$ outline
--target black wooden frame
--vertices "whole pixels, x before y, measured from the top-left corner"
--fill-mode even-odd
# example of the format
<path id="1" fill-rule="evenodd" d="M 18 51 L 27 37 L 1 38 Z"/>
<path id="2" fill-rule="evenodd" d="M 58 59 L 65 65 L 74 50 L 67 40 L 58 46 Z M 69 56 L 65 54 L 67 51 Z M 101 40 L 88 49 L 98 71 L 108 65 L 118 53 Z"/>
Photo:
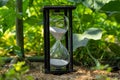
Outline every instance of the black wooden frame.
<path id="1" fill-rule="evenodd" d="M 73 38 L 72 34 L 73 36 L 72 31 L 72 10 L 76 8 L 75 6 L 44 6 L 43 11 L 43 15 L 44 19 L 43 17 L 44 21 L 44 53 L 45 55 L 44 60 L 45 64 L 44 62 L 45 66 L 44 64 L 45 69 L 45 73 L 55 73 L 56 75 L 56 73 L 60 74 L 58 73 L 62 74 L 60 73 L 72 72 L 73 70 L 73 40 L 72 36 Z M 66 67 L 66 71 L 62 72 L 64 71 L 58 71 L 60 72 L 55 71 L 51 71 L 50 68 L 50 39 L 49 24 L 50 21 L 49 20 L 50 15 L 49 17 L 50 11 L 51 10 L 56 11 L 60 12 L 58 11 L 63 11 L 65 16 L 67 16 L 69 20 L 69 26 L 68 30 L 66 34 L 66 49 L 67 47 L 69 54 L 70 52 L 70 61 L 68 65 Z"/>

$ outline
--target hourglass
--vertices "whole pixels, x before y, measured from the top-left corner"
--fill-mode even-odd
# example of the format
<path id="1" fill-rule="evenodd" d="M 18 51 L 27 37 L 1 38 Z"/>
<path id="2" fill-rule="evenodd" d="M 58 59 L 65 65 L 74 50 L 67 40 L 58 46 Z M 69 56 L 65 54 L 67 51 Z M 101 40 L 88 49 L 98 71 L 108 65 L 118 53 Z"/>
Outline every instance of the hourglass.
<path id="1" fill-rule="evenodd" d="M 61 41 L 68 29 L 68 22 L 69 24 L 67 17 L 65 17 L 61 19 L 61 18 L 58 13 L 58 16 L 55 17 L 55 19 L 50 20 L 50 24 L 51 23 L 55 23 L 52 25 L 52 24 L 50 26 L 50 33 L 52 34 L 56 41 L 55 42 L 50 50 L 50 65 L 55 67 L 55 69 L 59 71 L 60 69 L 61 71 L 61 68 L 66 66 L 67 64 L 68 66 L 69 60 L 70 58 L 69 53 L 65 46 L 63 45 Z M 66 24 L 65 25 L 61 24 L 65 21 Z M 54 27 L 52 27 L 53 25 Z"/>
<path id="2" fill-rule="evenodd" d="M 62 73 L 72 72 L 73 70 L 73 60 L 72 43 L 72 10 L 76 8 L 73 6 L 46 6 L 43 8 L 44 20 L 44 44 L 45 60 L 45 73 L 64 74 Z M 53 42 L 52 43 L 50 39 L 53 39 Z M 51 37 L 52 34 L 52 38 Z"/>

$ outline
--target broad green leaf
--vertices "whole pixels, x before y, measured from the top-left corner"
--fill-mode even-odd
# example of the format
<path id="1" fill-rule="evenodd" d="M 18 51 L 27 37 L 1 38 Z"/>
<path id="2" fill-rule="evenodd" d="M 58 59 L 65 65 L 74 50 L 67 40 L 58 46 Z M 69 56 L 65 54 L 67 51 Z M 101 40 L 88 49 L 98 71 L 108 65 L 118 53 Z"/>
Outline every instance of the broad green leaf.
<path id="1" fill-rule="evenodd" d="M 75 51 L 78 47 L 85 46 L 87 45 L 88 39 L 87 38 L 83 38 L 85 37 L 81 34 L 76 34 L 78 33 L 74 34 L 73 35 L 73 51 Z"/>
<path id="2" fill-rule="evenodd" d="M 85 0 L 82 2 L 84 6 L 91 8 L 93 7 L 93 1 L 91 0 Z"/>
<path id="3" fill-rule="evenodd" d="M 114 20 L 119 23 L 120 23 L 120 1 L 112 1 L 104 5 L 101 9 L 103 11 L 107 13 L 110 18 L 110 19 Z"/>
<path id="4" fill-rule="evenodd" d="M 90 28 L 82 34 L 73 34 L 73 50 L 74 52 L 77 48 L 82 46 L 85 47 L 90 39 L 97 40 L 101 39 L 102 35 L 102 30 L 98 28 Z"/>
<path id="5" fill-rule="evenodd" d="M 102 30 L 98 28 L 90 28 L 81 35 L 84 36 L 84 38 L 90 39 L 97 40 L 101 39 L 102 35 Z"/>
<path id="6" fill-rule="evenodd" d="M 120 1 L 110 1 L 110 2 L 104 5 L 101 9 L 103 11 L 111 12 L 112 11 L 120 11 Z"/>
<path id="7" fill-rule="evenodd" d="M 8 1 L 9 0 L 0 0 L 0 7 L 4 6 Z"/>
<path id="8" fill-rule="evenodd" d="M 83 5 L 84 5 L 89 8 L 93 9 L 98 10 L 107 2 L 111 0 L 84 0 L 82 1 Z"/>

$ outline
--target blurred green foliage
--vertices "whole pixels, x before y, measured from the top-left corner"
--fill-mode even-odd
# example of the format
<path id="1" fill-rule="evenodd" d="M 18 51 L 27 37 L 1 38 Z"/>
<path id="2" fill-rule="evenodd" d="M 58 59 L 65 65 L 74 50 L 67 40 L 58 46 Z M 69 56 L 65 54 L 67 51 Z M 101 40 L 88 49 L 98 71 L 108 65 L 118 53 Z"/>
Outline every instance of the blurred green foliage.
<path id="1" fill-rule="evenodd" d="M 25 62 L 23 61 L 21 62 L 17 62 L 15 65 L 14 63 L 12 68 L 10 68 L 4 72 L 1 73 L 0 76 L 0 80 L 34 80 L 34 78 L 33 77 L 29 75 L 25 75 L 25 72 L 26 74 L 29 70 L 29 67 L 25 65 Z M 2 67 L 1 69 L 0 67 L 0 71 L 5 71 L 4 70 L 4 67 Z M 0 60 L 1 62 L 1 58 Z M 1 64 L 1 63 L 0 62 L 0 64 Z"/>

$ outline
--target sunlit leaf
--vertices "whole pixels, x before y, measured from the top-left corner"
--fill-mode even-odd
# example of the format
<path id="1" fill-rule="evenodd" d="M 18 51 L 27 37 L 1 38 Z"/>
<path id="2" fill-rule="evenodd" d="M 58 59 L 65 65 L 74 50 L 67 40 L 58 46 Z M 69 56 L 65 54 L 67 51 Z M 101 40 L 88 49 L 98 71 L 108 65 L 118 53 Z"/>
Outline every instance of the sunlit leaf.
<path id="1" fill-rule="evenodd" d="M 93 7 L 93 1 L 91 0 L 85 0 L 82 2 L 86 7 L 90 7 L 89 8 Z"/>
<path id="2" fill-rule="evenodd" d="M 107 1 L 101 0 L 83 0 L 82 2 L 85 6 L 90 8 L 93 9 L 97 10 L 101 8 L 106 2 Z"/>
<path id="3" fill-rule="evenodd" d="M 10 69 L 6 74 L 6 76 L 8 76 L 9 77 L 10 75 L 12 78 L 15 74 L 15 70 L 14 69 Z"/>
<path id="4" fill-rule="evenodd" d="M 18 63 L 13 65 L 16 71 L 21 71 L 22 67 L 25 63 L 25 61 L 21 62 L 16 62 Z"/>
<path id="5" fill-rule="evenodd" d="M 85 46 L 86 46 L 88 42 L 90 39 L 97 40 L 101 39 L 102 35 L 102 30 L 98 28 L 90 28 L 82 34 L 73 34 L 73 51 L 75 51 L 78 47 Z"/>
<path id="6" fill-rule="evenodd" d="M 29 0 L 24 0 L 23 3 L 23 14 L 25 15 L 27 8 L 28 10 L 29 4 Z"/>
<path id="7" fill-rule="evenodd" d="M 87 45 L 88 39 L 87 38 L 83 38 L 85 37 L 81 34 L 73 34 L 73 51 L 75 51 L 75 49 L 79 48 L 77 47 L 86 46 Z"/>
<path id="8" fill-rule="evenodd" d="M 89 28 L 88 30 L 83 33 L 83 36 L 88 39 L 98 40 L 101 39 L 102 35 L 102 30 L 98 28 Z"/>

